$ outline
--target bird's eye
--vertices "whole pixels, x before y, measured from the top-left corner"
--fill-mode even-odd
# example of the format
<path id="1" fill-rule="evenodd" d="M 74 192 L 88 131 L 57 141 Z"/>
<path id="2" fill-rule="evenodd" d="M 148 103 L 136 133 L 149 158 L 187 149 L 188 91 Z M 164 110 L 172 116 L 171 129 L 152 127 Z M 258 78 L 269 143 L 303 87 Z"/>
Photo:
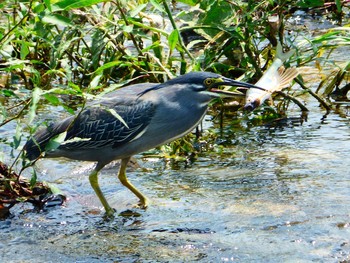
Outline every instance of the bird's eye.
<path id="1" fill-rule="evenodd" d="M 209 78 L 205 79 L 204 82 L 205 86 L 209 86 L 213 83 L 213 79 Z"/>

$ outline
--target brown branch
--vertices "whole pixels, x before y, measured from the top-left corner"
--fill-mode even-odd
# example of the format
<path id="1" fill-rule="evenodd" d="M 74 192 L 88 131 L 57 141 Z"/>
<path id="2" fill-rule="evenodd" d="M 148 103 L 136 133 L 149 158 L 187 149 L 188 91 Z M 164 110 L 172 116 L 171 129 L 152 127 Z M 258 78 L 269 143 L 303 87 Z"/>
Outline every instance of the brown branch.
<path id="1" fill-rule="evenodd" d="M 327 112 L 326 114 L 328 114 L 331 110 L 332 109 L 330 105 L 319 96 L 310 89 L 304 85 L 304 83 L 298 78 L 293 79 L 301 86 L 301 88 L 305 90 L 311 95 L 325 108 Z"/>

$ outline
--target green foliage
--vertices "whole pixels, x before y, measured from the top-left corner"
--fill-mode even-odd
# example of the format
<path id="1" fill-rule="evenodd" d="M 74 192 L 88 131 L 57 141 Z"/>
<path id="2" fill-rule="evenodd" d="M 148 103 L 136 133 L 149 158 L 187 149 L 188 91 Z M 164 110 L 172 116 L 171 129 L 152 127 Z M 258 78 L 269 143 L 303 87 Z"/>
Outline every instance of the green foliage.
<path id="1" fill-rule="evenodd" d="M 37 174 L 35 170 L 33 170 L 33 174 L 30 180 L 30 187 L 33 188 L 37 182 Z"/>
<path id="2" fill-rule="evenodd" d="M 96 4 L 103 2 L 105 2 L 105 0 L 80 0 L 76 1 L 70 0 L 61 0 L 63 1 L 58 1 L 53 4 L 53 8 L 58 7 L 58 9 L 67 10 L 75 9 L 78 8 L 89 7 Z M 47 3 L 51 1 L 46 1 L 44 2 L 49 4 L 48 7 L 50 10 L 49 6 L 51 6 L 51 4 L 49 3 Z"/>
<path id="3" fill-rule="evenodd" d="M 325 34 L 304 40 L 303 45 L 294 45 L 298 32 L 288 35 L 285 22 L 290 16 L 289 11 L 292 6 L 307 8 L 312 8 L 327 4 L 322 1 L 270 1 L 233 1 L 193 0 L 171 1 L 150 0 L 116 1 L 84 0 L 41 0 L 21 1 L 5 0 L 0 5 L 1 22 L 0 27 L 0 79 L 7 79 L 4 83 L 0 82 L 0 127 L 14 122 L 15 135 L 12 142 L 6 142 L 14 151 L 18 151 L 23 140 L 23 134 L 33 133 L 40 124 L 36 121 L 38 109 L 48 107 L 63 107 L 68 113 L 72 113 L 79 107 L 84 106 L 86 99 L 96 95 L 100 96 L 125 84 L 141 82 L 160 82 L 192 70 L 204 70 L 216 72 L 229 77 L 254 82 L 260 77 L 273 59 L 273 51 L 278 39 L 286 46 L 295 49 L 297 54 L 291 63 L 300 66 L 316 59 L 320 60 L 321 55 L 340 44 L 349 46 L 349 30 L 345 27 L 329 31 Z M 180 146 L 176 144 L 170 145 L 170 156 L 180 151 L 196 151 L 185 143 Z M 342 1 L 335 1 L 334 13 L 341 17 L 343 6 Z M 269 19 L 273 15 L 279 18 L 278 24 L 273 24 Z M 334 84 L 338 84 L 345 78 L 345 74 L 340 74 Z M 348 66 L 339 66 L 339 70 L 343 73 L 348 71 Z M 324 94 L 332 93 L 332 86 L 328 85 Z M 319 90 L 325 88 L 325 83 Z"/>
<path id="4" fill-rule="evenodd" d="M 302 8 L 319 7 L 324 6 L 324 2 L 326 1 L 323 0 L 301 0 L 297 2 L 297 5 Z"/>

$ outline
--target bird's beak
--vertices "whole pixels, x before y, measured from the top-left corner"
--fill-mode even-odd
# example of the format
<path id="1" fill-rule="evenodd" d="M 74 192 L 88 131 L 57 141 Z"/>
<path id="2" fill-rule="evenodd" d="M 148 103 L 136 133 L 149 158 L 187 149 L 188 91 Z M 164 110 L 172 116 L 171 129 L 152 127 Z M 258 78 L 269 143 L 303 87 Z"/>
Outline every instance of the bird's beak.
<path id="1" fill-rule="evenodd" d="M 218 89 L 216 89 L 220 86 L 232 86 L 239 87 L 247 89 L 253 88 L 261 90 L 265 90 L 265 89 L 254 85 L 249 83 L 233 80 L 229 78 L 223 78 L 220 80 L 223 80 L 213 83 L 210 87 L 210 91 L 215 93 L 224 95 L 229 96 L 233 96 L 242 95 L 242 93 L 238 91 L 230 91 Z"/>

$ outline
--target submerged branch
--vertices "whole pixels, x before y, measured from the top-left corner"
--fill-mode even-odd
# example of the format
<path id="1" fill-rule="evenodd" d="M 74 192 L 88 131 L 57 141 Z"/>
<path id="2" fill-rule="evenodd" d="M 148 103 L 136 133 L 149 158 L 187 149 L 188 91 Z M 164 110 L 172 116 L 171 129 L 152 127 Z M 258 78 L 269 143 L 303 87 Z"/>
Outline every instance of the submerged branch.
<path id="1" fill-rule="evenodd" d="M 289 95 L 281 91 L 276 91 L 276 93 L 287 99 L 288 99 L 292 101 L 297 105 L 298 105 L 300 109 L 304 112 L 305 112 L 309 111 L 307 107 L 304 105 L 297 99 L 292 96 Z"/>
<path id="2" fill-rule="evenodd" d="M 22 116 L 23 113 L 25 109 L 27 109 L 31 102 L 31 99 L 26 100 L 28 101 L 24 101 L 16 105 L 11 107 L 11 109 L 15 107 L 17 107 L 23 104 L 24 104 L 23 108 L 14 116 L 5 120 L 1 123 L 0 122 L 0 127 L 1 127 L 10 122 L 17 119 Z"/>
<path id="3" fill-rule="evenodd" d="M 304 85 L 303 80 L 302 82 L 299 78 L 295 78 L 295 81 L 305 90 L 318 101 L 319 101 L 322 106 L 326 109 L 327 113 L 328 114 L 331 110 L 332 109 L 330 105 L 319 96 L 310 89 Z"/>

